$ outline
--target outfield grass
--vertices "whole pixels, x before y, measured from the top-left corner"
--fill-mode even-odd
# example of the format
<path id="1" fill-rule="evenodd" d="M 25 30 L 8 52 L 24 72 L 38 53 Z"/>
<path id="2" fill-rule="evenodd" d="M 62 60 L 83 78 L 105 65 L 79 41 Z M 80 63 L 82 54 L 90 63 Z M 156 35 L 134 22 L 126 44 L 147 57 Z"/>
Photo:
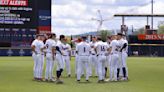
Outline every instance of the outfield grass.
<path id="1" fill-rule="evenodd" d="M 0 92 L 164 92 L 164 58 L 135 58 L 137 57 L 128 58 L 128 62 L 129 72 L 130 81 L 128 82 L 119 82 L 100 84 L 97 83 L 97 78 L 92 78 L 90 79 L 92 83 L 86 83 L 88 84 L 83 83 L 79 84 L 74 80 L 76 80 L 74 76 L 70 78 L 63 78 L 64 82 L 64 84 L 63 85 L 59 85 L 52 83 L 48 83 L 32 81 L 32 74 L 33 61 L 31 57 L 0 57 Z M 74 74 L 74 63 L 73 60 L 71 64 L 72 66 L 72 74 L 73 72 Z M 82 81 L 85 80 L 84 77 Z"/>

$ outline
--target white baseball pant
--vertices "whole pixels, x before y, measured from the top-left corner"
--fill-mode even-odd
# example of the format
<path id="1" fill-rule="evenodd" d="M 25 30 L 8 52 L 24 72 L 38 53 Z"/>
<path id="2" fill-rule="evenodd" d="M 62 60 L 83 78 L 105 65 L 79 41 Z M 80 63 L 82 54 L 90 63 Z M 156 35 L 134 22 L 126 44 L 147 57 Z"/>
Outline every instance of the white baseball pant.
<path id="1" fill-rule="evenodd" d="M 51 53 L 47 53 L 46 56 L 46 66 L 45 79 L 53 79 L 53 72 L 54 64 L 55 60 L 54 62 L 53 57 Z M 54 56 L 54 58 L 55 58 L 55 57 Z"/>
<path id="2" fill-rule="evenodd" d="M 126 52 L 122 52 L 121 55 L 121 59 L 120 57 L 121 61 L 121 65 L 120 72 L 121 76 L 123 76 L 123 72 L 122 68 L 125 67 L 126 69 L 126 75 L 128 78 L 128 72 L 127 61 L 126 63 L 127 59 L 128 56 Z"/>
<path id="3" fill-rule="evenodd" d="M 90 75 L 91 77 L 92 75 L 92 71 L 94 68 L 95 74 L 96 77 L 98 75 L 97 62 L 97 56 L 95 55 L 90 55 L 89 65 Z"/>
<path id="4" fill-rule="evenodd" d="M 75 56 L 75 73 L 77 76 L 77 71 L 78 63 L 77 63 L 79 59 L 77 53 Z M 83 67 L 82 74 L 84 74 L 84 65 Z"/>
<path id="5" fill-rule="evenodd" d="M 67 75 L 70 75 L 71 73 L 70 60 L 70 56 L 66 55 L 68 56 L 64 55 L 66 56 L 63 56 L 64 62 L 66 67 Z"/>
<path id="6" fill-rule="evenodd" d="M 117 54 L 112 54 L 111 56 L 110 69 L 110 80 L 114 80 L 112 79 L 117 80 L 117 69 L 119 66 L 118 62 L 119 64 L 119 55 Z"/>
<path id="7" fill-rule="evenodd" d="M 43 69 L 44 61 L 44 55 L 32 53 L 34 54 L 32 56 L 34 60 L 34 68 L 33 66 L 34 76 L 36 78 L 42 78 Z"/>
<path id="8" fill-rule="evenodd" d="M 78 55 L 76 53 L 75 58 L 75 74 L 77 74 L 77 65 L 78 59 Z"/>
<path id="9" fill-rule="evenodd" d="M 111 54 L 107 56 L 108 66 L 110 66 L 110 64 L 112 60 L 111 56 L 112 58 Z"/>
<path id="10" fill-rule="evenodd" d="M 81 78 L 82 73 L 84 70 L 83 66 L 85 66 L 86 72 L 86 80 L 89 80 L 89 70 L 88 65 L 89 67 L 88 63 L 89 65 L 89 56 L 78 56 L 77 69 L 77 80 L 80 80 Z"/>
<path id="11" fill-rule="evenodd" d="M 60 71 L 60 69 L 64 69 L 64 60 L 62 55 L 60 54 L 56 54 L 57 67 L 57 69 L 55 70 Z"/>
<path id="12" fill-rule="evenodd" d="M 106 56 L 104 55 L 98 55 L 98 59 L 97 64 L 98 72 L 99 80 L 104 80 L 105 78 L 105 66 L 107 65 L 105 65 L 107 61 L 106 60 Z"/>
<path id="13" fill-rule="evenodd" d="M 36 73 L 38 73 L 37 66 L 38 68 L 38 63 L 39 59 L 38 61 L 39 57 L 34 53 L 32 55 L 34 62 L 33 70 L 33 74 L 34 78 L 38 78 L 38 74 Z"/>

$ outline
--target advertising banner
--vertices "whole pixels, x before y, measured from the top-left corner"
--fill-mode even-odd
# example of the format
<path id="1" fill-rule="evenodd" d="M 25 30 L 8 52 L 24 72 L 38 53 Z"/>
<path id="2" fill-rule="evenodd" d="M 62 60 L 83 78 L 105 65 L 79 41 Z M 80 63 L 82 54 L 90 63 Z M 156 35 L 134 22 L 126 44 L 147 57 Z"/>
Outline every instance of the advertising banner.
<path id="1" fill-rule="evenodd" d="M 160 34 L 150 35 L 139 34 L 141 35 L 138 35 L 138 39 L 141 40 L 164 40 L 164 34 Z"/>

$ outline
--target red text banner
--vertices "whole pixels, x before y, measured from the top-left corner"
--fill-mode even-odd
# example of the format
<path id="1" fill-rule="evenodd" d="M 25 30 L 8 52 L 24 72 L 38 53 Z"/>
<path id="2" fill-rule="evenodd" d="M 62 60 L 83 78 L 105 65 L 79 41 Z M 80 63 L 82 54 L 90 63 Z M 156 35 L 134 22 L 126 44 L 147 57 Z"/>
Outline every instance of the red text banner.
<path id="1" fill-rule="evenodd" d="M 141 40 L 164 40 L 164 34 L 160 34 L 152 35 L 148 35 L 140 34 L 139 36 L 138 34 L 138 39 Z"/>
<path id="2" fill-rule="evenodd" d="M 0 5 L 3 6 L 28 6 L 28 0 L 0 0 Z"/>

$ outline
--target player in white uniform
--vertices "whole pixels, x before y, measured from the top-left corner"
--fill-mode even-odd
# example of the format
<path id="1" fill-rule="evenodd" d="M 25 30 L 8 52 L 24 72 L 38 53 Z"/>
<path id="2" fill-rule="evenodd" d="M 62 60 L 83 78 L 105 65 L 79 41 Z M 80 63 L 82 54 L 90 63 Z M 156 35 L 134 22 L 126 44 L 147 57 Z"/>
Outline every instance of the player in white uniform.
<path id="1" fill-rule="evenodd" d="M 89 82 L 89 70 L 88 65 L 89 61 L 89 57 L 91 49 L 90 45 L 86 42 L 86 37 L 82 37 L 82 42 L 77 45 L 76 48 L 76 53 L 78 54 L 77 69 L 77 80 L 79 83 L 81 78 L 83 67 L 84 66 L 85 66 L 86 72 L 86 81 Z"/>
<path id="2" fill-rule="evenodd" d="M 60 78 L 64 68 L 64 63 L 63 54 L 63 50 L 62 45 L 65 39 L 65 36 L 64 35 L 60 35 L 60 41 L 57 42 L 56 49 L 56 55 L 57 67 L 56 74 L 57 78 L 56 83 L 59 84 L 63 83 L 64 82 L 60 80 Z"/>
<path id="3" fill-rule="evenodd" d="M 75 53 L 75 77 L 77 74 L 77 63 L 79 59 L 78 60 L 78 55 L 79 54 Z M 75 42 L 75 47 L 82 41 L 81 38 L 77 38 L 79 39 Z M 82 76 L 84 76 L 84 69 L 82 69 Z M 83 66 L 83 68 L 84 68 L 84 67 Z"/>
<path id="4" fill-rule="evenodd" d="M 125 66 L 126 70 L 126 74 L 127 80 L 129 79 L 128 74 L 128 68 L 127 64 L 128 52 L 128 41 L 125 35 L 123 33 L 123 38 L 125 42 L 126 44 L 127 42 L 127 45 L 124 50 L 125 55 L 124 59 L 123 59 L 126 64 L 126 68 Z"/>
<path id="5" fill-rule="evenodd" d="M 34 69 L 33 67 L 34 75 L 34 80 L 37 80 L 42 81 L 42 77 L 43 67 L 44 60 L 43 62 L 43 56 L 42 55 L 44 54 L 43 51 L 45 47 L 44 46 L 43 39 L 44 41 L 44 35 L 37 35 L 35 40 L 33 41 L 31 45 L 32 51 L 32 56 L 34 60 Z"/>
<path id="6" fill-rule="evenodd" d="M 97 38 L 98 41 L 95 45 L 95 49 L 97 54 L 97 58 L 98 60 L 97 61 L 98 75 L 99 78 L 98 83 L 104 82 L 105 76 L 105 66 L 107 65 L 105 65 L 107 61 L 106 60 L 106 54 L 108 47 L 104 42 L 102 42 L 101 38 Z"/>
<path id="7" fill-rule="evenodd" d="M 127 80 L 128 79 L 127 70 L 127 66 L 126 62 L 128 49 L 128 44 L 127 40 L 123 39 L 123 34 L 122 33 L 118 33 L 118 35 L 117 36 L 120 48 L 119 53 L 120 60 L 119 67 L 119 71 L 118 71 L 120 74 L 118 76 L 122 73 L 122 78 L 123 76 L 122 80 Z"/>
<path id="8" fill-rule="evenodd" d="M 117 40 L 115 39 L 117 38 L 116 35 L 113 35 L 111 38 L 112 41 L 111 42 L 109 47 L 109 51 L 111 55 L 111 61 L 109 65 L 110 65 L 110 81 L 117 81 L 117 80 L 118 75 L 117 77 L 118 69 L 117 71 L 118 68 L 119 63 L 118 65 L 119 62 L 119 54 L 118 49 L 119 51 L 119 45 Z"/>
<path id="9" fill-rule="evenodd" d="M 89 59 L 90 67 L 89 65 L 90 69 L 90 76 L 92 76 L 92 68 L 93 68 L 95 72 L 95 76 L 98 76 L 97 65 L 97 58 L 95 50 L 95 45 L 97 41 L 97 39 L 98 38 L 94 37 L 92 38 L 92 42 L 90 42 L 91 49 L 90 60 Z"/>
<path id="10" fill-rule="evenodd" d="M 109 67 L 111 60 L 111 54 L 108 53 L 107 57 L 108 65 Z M 107 42 L 108 46 L 109 47 L 112 40 L 111 41 L 111 37 L 110 35 L 107 39 Z M 109 49 L 110 48 L 108 48 L 108 49 Z"/>
<path id="11" fill-rule="evenodd" d="M 56 51 L 55 53 L 56 46 L 56 42 L 53 40 L 57 37 L 56 36 L 55 34 L 50 34 L 49 39 L 48 37 L 48 41 L 47 39 L 45 44 L 46 48 L 46 64 L 45 77 L 45 81 L 55 82 L 55 80 L 53 78 L 53 71 L 55 59 L 55 55 Z"/>
<path id="12" fill-rule="evenodd" d="M 41 71 L 43 71 L 39 74 L 42 76 L 43 75 L 44 63 L 46 53 L 46 49 L 45 44 L 46 38 L 44 34 L 42 37 L 42 42 L 41 40 L 42 45 L 44 45 L 43 51 L 41 55 Z M 45 81 L 43 79 L 42 77 L 42 81 Z"/>
<path id="13" fill-rule="evenodd" d="M 71 46 L 67 43 L 67 39 L 66 38 L 62 46 L 63 50 L 63 57 L 66 68 L 68 78 L 69 77 L 71 77 L 71 68 L 70 64 L 71 56 Z"/>
<path id="14" fill-rule="evenodd" d="M 109 58 L 109 54 L 108 50 L 109 46 L 108 42 L 104 42 L 104 43 L 107 47 L 107 50 L 105 52 L 106 59 L 105 66 L 105 78 L 107 78 L 107 72 L 109 64 L 108 60 Z"/>

